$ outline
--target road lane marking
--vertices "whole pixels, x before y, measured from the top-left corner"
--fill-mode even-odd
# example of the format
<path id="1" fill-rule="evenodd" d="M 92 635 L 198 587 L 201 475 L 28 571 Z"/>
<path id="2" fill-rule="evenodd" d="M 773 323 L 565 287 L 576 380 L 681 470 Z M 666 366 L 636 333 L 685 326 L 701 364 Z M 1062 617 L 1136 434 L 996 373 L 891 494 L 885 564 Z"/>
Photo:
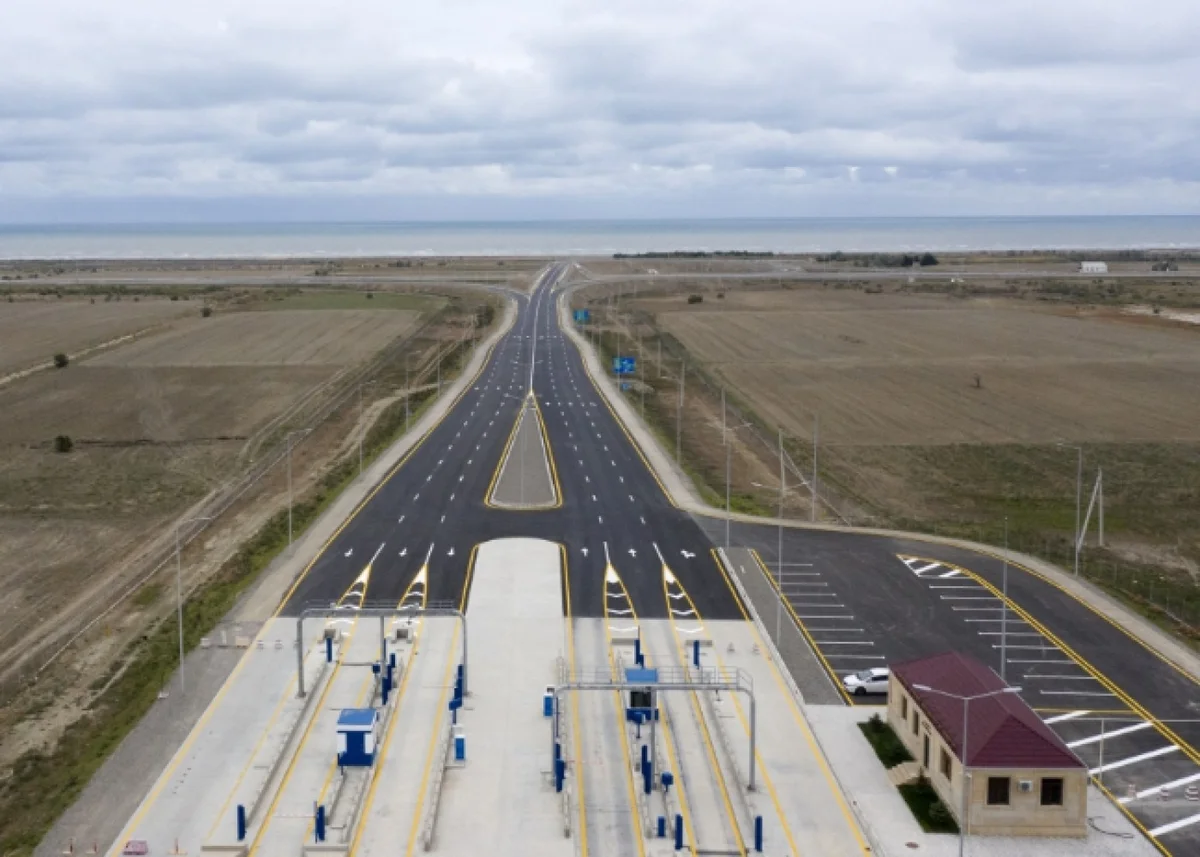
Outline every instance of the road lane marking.
<path id="1" fill-rule="evenodd" d="M 1144 721 L 1137 724 L 1119 729 L 1104 732 L 1071 742 L 1067 742 L 1067 746 L 1072 749 L 1106 740 L 1122 735 L 1140 731 L 1146 728 L 1151 728 L 1154 724 Z"/>
<path id="2" fill-rule="evenodd" d="M 1089 769 L 1089 774 L 1093 776 L 1107 771 L 1129 766 L 1148 759 L 1160 757 L 1169 753 L 1176 752 L 1180 749 L 1177 745 L 1172 744 L 1154 750 L 1108 763 L 1100 767 Z"/>

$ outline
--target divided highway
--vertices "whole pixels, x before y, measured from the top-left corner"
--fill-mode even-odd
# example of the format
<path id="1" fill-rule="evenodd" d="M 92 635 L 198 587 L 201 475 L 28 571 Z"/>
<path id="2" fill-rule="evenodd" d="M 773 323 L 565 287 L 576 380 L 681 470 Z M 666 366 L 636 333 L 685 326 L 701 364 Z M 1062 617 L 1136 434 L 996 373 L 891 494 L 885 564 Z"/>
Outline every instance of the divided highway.
<path id="1" fill-rule="evenodd" d="M 372 602 L 396 602 L 419 570 L 428 565 L 430 601 L 456 601 L 464 586 L 472 551 L 478 543 L 502 537 L 535 537 L 563 543 L 567 551 L 572 613 L 583 618 L 603 616 L 606 555 L 622 576 L 639 615 L 649 619 L 668 616 L 662 588 L 662 555 L 681 579 L 702 614 L 711 619 L 741 618 L 736 597 L 710 554 L 711 542 L 688 513 L 675 508 L 588 376 L 580 354 L 560 329 L 554 287 L 568 266 L 555 264 L 542 275 L 531 297 L 519 296 L 518 318 L 510 331 L 497 343 L 480 372 L 443 419 L 383 481 L 312 562 L 289 595 L 283 613 L 292 616 L 308 606 L 329 604 L 369 568 L 366 599 Z M 545 510 L 518 510 L 488 507 L 486 498 L 527 393 L 533 388 L 554 459 L 561 507 Z"/>

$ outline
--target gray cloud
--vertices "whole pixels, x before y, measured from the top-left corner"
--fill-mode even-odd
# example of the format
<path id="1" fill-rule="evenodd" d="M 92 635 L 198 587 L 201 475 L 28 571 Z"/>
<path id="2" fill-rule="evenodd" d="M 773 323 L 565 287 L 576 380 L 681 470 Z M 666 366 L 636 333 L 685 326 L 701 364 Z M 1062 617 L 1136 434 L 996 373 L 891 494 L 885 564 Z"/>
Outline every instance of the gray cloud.
<path id="1" fill-rule="evenodd" d="M 1044 211 L 1049 200 L 1061 210 L 1194 211 L 1200 195 L 1200 161 L 1193 142 L 1200 129 L 1200 9 L 1186 0 L 1054 0 L 1000 0 L 976 6 L 943 0 L 862 0 L 851 7 L 783 0 L 664 0 L 648 5 L 630 0 L 523 0 L 503 5 L 454 0 L 418 7 L 364 0 L 350 7 L 327 0 L 212 0 L 202 8 L 143 0 L 13 0 L 0 33 L 0 200 L 0 216 L 97 209 L 163 211 L 162 200 L 255 199 L 255 211 L 291 211 L 304 195 L 329 195 L 350 211 L 379 211 L 375 199 L 460 199 L 464 217 L 486 199 L 523 217 L 564 210 L 576 212 L 821 214 L 833 204 L 859 212 Z"/>

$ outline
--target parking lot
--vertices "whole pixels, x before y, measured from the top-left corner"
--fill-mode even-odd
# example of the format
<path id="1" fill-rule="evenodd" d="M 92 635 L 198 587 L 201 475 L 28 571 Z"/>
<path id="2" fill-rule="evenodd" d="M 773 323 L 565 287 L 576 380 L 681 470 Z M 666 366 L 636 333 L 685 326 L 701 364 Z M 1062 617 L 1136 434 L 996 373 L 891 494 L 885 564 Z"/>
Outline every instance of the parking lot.
<path id="1" fill-rule="evenodd" d="M 1113 638 L 1108 622 L 1079 622 L 1080 605 L 1051 604 L 1049 596 L 1029 598 L 1030 576 L 1016 568 L 1009 570 L 1008 602 L 1002 598 L 1004 572 L 989 568 L 985 575 L 963 564 L 928 555 L 934 546 L 879 539 L 880 550 L 871 550 L 861 538 L 836 551 L 830 541 L 793 533 L 787 541 L 779 586 L 785 597 L 786 611 L 803 633 L 836 684 L 848 673 L 955 650 L 972 655 L 1002 674 L 1089 768 L 1093 777 L 1165 853 L 1172 855 L 1200 854 L 1200 772 L 1195 745 L 1200 729 L 1200 694 L 1126 637 Z M 764 574 L 775 575 L 775 539 L 759 537 L 745 542 L 754 549 Z M 883 698 L 846 696 L 850 704 L 881 705 Z M 1139 671 L 1147 680 L 1132 691 L 1128 677 Z M 1026 608 L 1028 601 L 1044 612 L 1040 616 Z M 1122 675 L 1122 685 L 1113 680 L 1112 671 Z M 1078 653 L 1090 646 L 1090 658 Z"/>

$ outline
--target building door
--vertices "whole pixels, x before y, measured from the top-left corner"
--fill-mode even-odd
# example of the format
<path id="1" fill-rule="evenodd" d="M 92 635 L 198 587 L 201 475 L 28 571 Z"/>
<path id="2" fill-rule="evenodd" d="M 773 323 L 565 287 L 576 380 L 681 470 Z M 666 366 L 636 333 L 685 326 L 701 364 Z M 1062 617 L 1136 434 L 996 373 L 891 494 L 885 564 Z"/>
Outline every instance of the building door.
<path id="1" fill-rule="evenodd" d="M 930 762 L 930 739 L 928 735 L 924 735 L 923 738 L 923 743 L 922 766 L 927 769 L 928 769 Z"/>

